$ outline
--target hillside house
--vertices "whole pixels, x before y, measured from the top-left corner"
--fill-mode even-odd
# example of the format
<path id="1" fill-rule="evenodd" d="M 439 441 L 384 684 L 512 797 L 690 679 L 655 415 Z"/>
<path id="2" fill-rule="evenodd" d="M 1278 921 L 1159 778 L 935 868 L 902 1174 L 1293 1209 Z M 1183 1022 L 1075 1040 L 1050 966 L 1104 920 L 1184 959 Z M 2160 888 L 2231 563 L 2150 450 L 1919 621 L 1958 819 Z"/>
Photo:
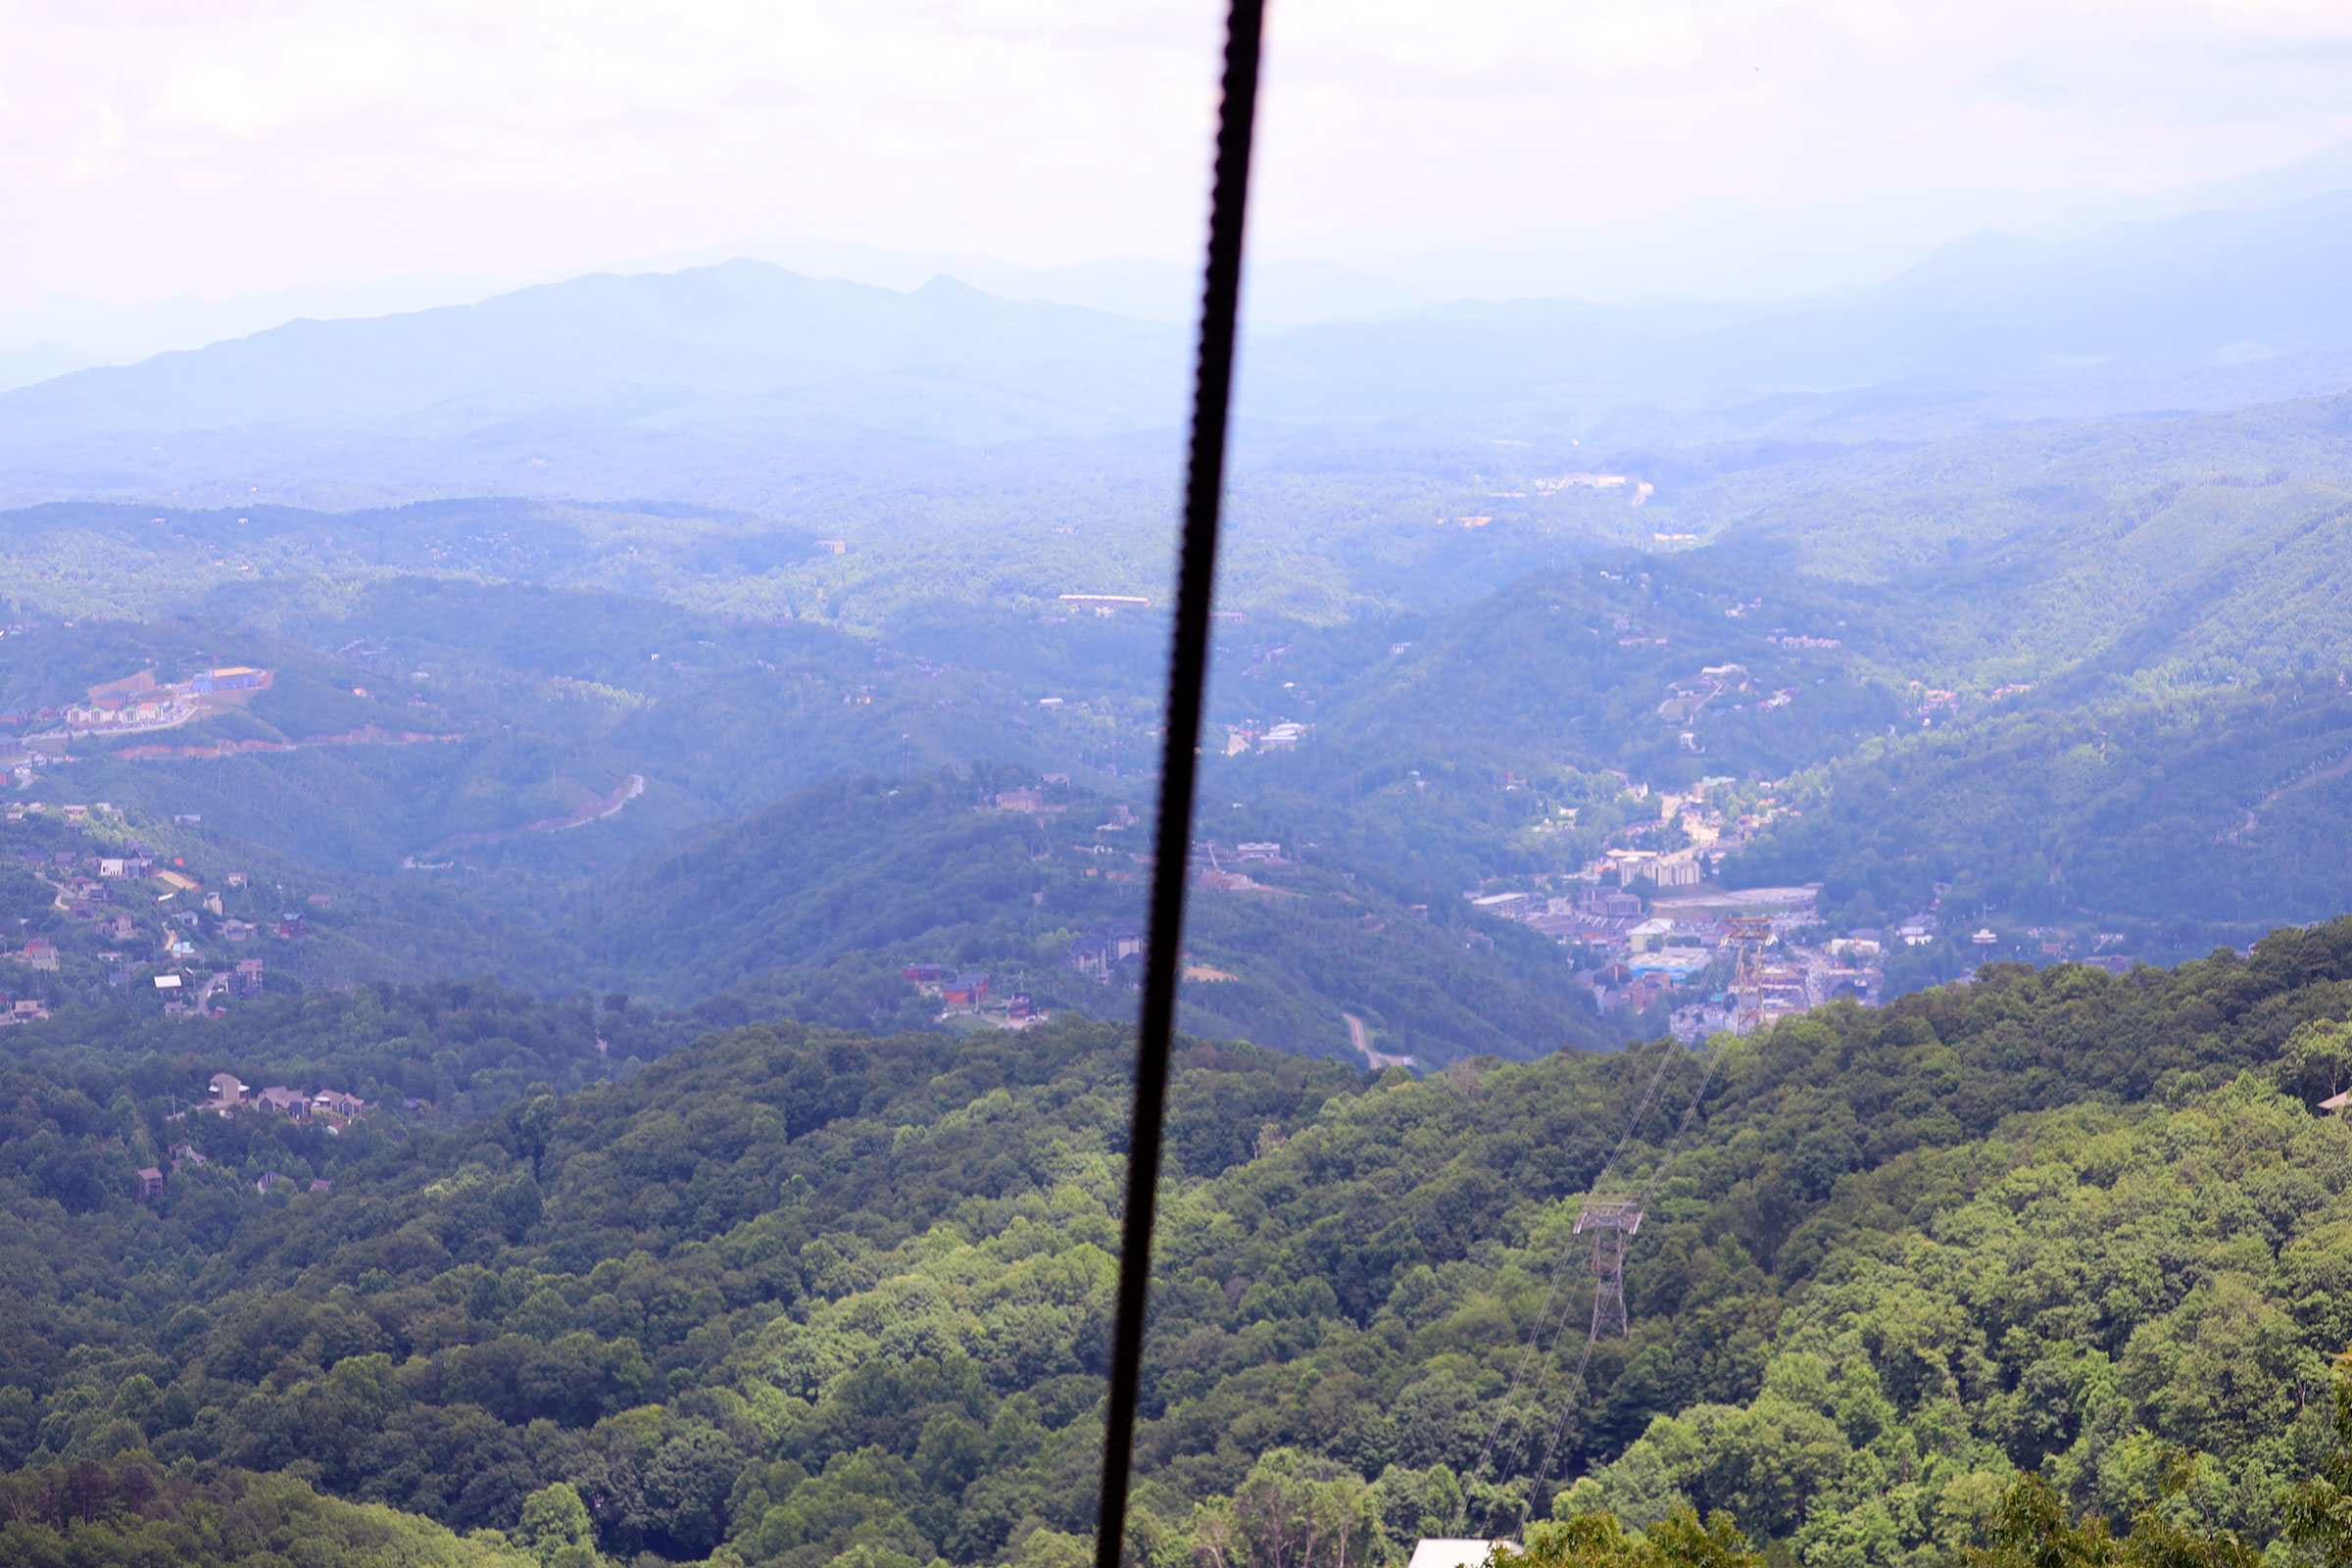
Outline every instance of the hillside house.
<path id="1" fill-rule="evenodd" d="M 56 971 L 60 962 L 57 949 L 44 939 L 34 938 L 28 942 L 17 956 L 19 961 L 36 970 Z"/>
<path id="2" fill-rule="evenodd" d="M 208 1082 L 209 1103 L 218 1106 L 227 1106 L 242 1103 L 248 1091 L 247 1087 L 231 1073 L 222 1072 L 214 1075 Z"/>
<path id="3" fill-rule="evenodd" d="M 140 1201 L 149 1201 L 162 1198 L 166 1183 L 165 1173 L 158 1167 L 142 1167 L 137 1173 L 138 1190 L 137 1195 Z"/>
<path id="4" fill-rule="evenodd" d="M 241 1000 L 250 1000 L 263 994 L 264 986 L 264 960 L 257 958 L 239 960 L 235 970 L 225 977 L 225 985 L 231 997 Z"/>
<path id="5" fill-rule="evenodd" d="M 903 966 L 902 977 L 906 982 L 927 992 L 936 992 L 943 982 L 944 976 L 942 965 L 935 963 L 912 962 Z"/>
<path id="6" fill-rule="evenodd" d="M 289 940 L 303 940 L 307 935 L 307 926 L 303 916 L 297 913 L 287 912 L 282 915 L 276 927 L 276 936 Z"/>
<path id="7" fill-rule="evenodd" d="M 172 1146 L 168 1152 L 172 1171 L 175 1173 L 185 1166 L 202 1166 L 209 1163 L 207 1156 L 194 1147 L 185 1143 Z"/>
<path id="8" fill-rule="evenodd" d="M 274 1191 L 291 1186 L 294 1180 L 273 1169 L 264 1173 L 255 1183 L 257 1191 L 265 1196 Z"/>
<path id="9" fill-rule="evenodd" d="M 1129 921 L 1106 921 L 1073 943 L 1064 962 L 1068 966 L 1107 984 L 1113 969 L 1123 960 L 1141 953 L 1145 939 L 1142 929 Z"/>
<path id="10" fill-rule="evenodd" d="M 254 1097 L 253 1103 L 264 1109 L 299 1121 L 308 1120 L 310 1113 L 310 1102 L 301 1092 L 281 1085 L 266 1088 Z"/>
<path id="11" fill-rule="evenodd" d="M 322 1090 L 312 1098 L 311 1104 L 313 1113 L 347 1121 L 358 1116 L 366 1109 L 366 1103 L 357 1097 L 338 1090 Z"/>
<path id="12" fill-rule="evenodd" d="M 1023 787 L 1009 791 L 1000 792 L 995 797 L 997 809 L 1036 813 L 1045 811 L 1046 804 L 1042 792 L 1034 788 Z"/>
<path id="13" fill-rule="evenodd" d="M 991 977 L 985 973 L 963 973 L 943 984 L 943 1001 L 950 1006 L 978 1007 L 985 1000 L 990 992 Z"/>

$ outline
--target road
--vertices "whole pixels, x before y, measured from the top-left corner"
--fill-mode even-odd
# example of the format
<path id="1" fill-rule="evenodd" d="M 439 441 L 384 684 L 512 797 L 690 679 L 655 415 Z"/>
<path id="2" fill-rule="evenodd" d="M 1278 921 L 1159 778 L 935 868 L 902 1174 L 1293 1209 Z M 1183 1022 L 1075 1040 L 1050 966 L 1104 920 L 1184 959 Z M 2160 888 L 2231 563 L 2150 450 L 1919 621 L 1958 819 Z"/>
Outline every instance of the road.
<path id="1" fill-rule="evenodd" d="M 1346 1022 L 1353 1049 L 1366 1059 L 1370 1071 L 1378 1072 L 1392 1066 L 1411 1067 L 1415 1062 L 1412 1056 L 1377 1053 L 1371 1049 L 1370 1032 L 1364 1021 L 1355 1014 L 1344 1012 L 1343 1016 Z"/>

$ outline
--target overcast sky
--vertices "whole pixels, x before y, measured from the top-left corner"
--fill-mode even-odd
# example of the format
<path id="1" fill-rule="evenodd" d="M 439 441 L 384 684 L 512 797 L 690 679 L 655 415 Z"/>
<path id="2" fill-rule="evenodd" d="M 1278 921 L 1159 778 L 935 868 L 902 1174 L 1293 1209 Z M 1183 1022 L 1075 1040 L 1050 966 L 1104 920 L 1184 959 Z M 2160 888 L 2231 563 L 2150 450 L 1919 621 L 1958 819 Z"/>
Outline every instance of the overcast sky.
<path id="1" fill-rule="evenodd" d="M 1221 8 L 1212 0 L 0 0 L 0 311 L 59 292 L 128 302 L 187 292 L 214 297 L 436 272 L 521 280 L 772 231 L 1051 263 L 1115 255 L 1189 256 L 1200 227 Z M 2352 136 L 2352 8 L 2339 0 L 2158 3 L 2042 0 L 1825 0 L 1692 5 L 1664 0 L 1274 0 L 1254 240 L 1261 255 L 1362 259 L 1723 198 L 1788 206 L 1878 186 L 2144 190 L 2265 168 Z"/>

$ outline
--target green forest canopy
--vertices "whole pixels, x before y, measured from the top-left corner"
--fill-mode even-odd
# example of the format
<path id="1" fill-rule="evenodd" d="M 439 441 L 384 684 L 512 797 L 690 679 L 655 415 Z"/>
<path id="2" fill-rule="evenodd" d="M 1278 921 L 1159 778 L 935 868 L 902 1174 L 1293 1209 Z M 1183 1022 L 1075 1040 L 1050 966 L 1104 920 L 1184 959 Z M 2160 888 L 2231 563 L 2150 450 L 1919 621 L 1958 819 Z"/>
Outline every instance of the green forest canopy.
<path id="1" fill-rule="evenodd" d="M 1184 1557 L 1220 1529 L 1322 1500 L 1364 1521 L 1357 1561 L 1388 1560 L 1418 1538 L 1605 1506 L 1634 1530 L 1715 1509 L 1810 1564 L 1893 1564 L 1994 1539 L 2019 1477 L 2041 1476 L 2073 1519 L 2175 1506 L 2258 1544 L 2281 1538 L 2287 1490 L 2326 1459 L 2328 1363 L 2352 1341 L 2352 1126 L 2309 1108 L 2352 1068 L 2352 920 L 2160 973 L 2009 967 L 1875 1011 L 1832 1006 L 1731 1048 L 1669 1169 L 1627 1270 L 1632 1336 L 1600 1343 L 1551 1475 L 1478 1463 L 1485 1437 L 1549 1430 L 1576 1343 L 1513 1393 L 1509 1375 L 1589 1184 L 1651 1072 L 1666 1069 L 1621 1171 L 1655 1162 L 1701 1075 L 1679 1048 L 1466 1065 L 1419 1082 L 1201 1042 L 1180 1057 L 1140 1459 L 1139 1542 Z M 1074 1019 L 1025 1036 L 870 1038 L 766 1024 L 707 1037 L 616 1081 L 559 1095 L 544 1084 L 463 1125 L 407 1127 L 334 1168 L 332 1191 L 261 1197 L 228 1161 L 177 1173 L 158 1203 L 135 1200 L 132 1169 L 178 1130 L 147 1057 L 90 1047 L 7 1068 L 0 1169 L 9 1194 L 0 1456 L 19 1469 L 139 1462 L 201 1487 L 229 1472 L 284 1473 L 330 1496 L 388 1505 L 461 1531 L 518 1531 L 530 1498 L 571 1486 L 606 1555 L 771 1564 L 1074 1562 L 1088 1529 L 1125 1116 L 1126 1033 Z M 2172 1447 L 2204 1454 L 2185 1486 L 2165 1493 Z"/>

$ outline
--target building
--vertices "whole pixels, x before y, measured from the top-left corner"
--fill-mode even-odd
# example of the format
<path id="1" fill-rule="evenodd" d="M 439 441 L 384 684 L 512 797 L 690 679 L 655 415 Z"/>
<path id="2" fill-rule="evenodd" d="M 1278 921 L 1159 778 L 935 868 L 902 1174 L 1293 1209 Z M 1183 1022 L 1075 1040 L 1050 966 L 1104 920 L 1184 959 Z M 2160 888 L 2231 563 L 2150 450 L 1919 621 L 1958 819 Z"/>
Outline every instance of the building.
<path id="1" fill-rule="evenodd" d="M 191 692 L 203 694 L 252 690 L 269 687 L 272 682 L 272 672 L 245 666 L 231 666 L 200 672 L 187 683 Z"/>
<path id="2" fill-rule="evenodd" d="M 248 1088 L 231 1073 L 223 1072 L 213 1075 L 208 1084 L 211 1104 L 220 1106 L 242 1103 Z"/>
<path id="3" fill-rule="evenodd" d="M 1064 962 L 1068 966 L 1107 984 L 1113 969 L 1123 960 L 1141 953 L 1145 940 L 1143 930 L 1131 922 L 1120 920 L 1099 925 L 1072 944 Z"/>
<path id="4" fill-rule="evenodd" d="M 284 1086 L 271 1086 L 263 1090 L 254 1097 L 253 1102 L 262 1108 L 299 1121 L 308 1119 L 310 1112 L 310 1102 L 301 1092 Z"/>
<path id="5" fill-rule="evenodd" d="M 995 798 L 996 808 L 1001 810 L 1038 813 L 1047 808 L 1043 793 L 1034 788 L 1022 787 L 1010 791 L 999 792 Z"/>
<path id="6" fill-rule="evenodd" d="M 1646 953 L 1664 948 L 1666 941 L 1675 931 L 1675 923 L 1670 918 L 1657 917 L 1640 922 L 1626 934 L 1633 953 Z"/>
<path id="7" fill-rule="evenodd" d="M 944 976 L 941 964 L 916 962 L 905 965 L 901 971 L 904 981 L 920 989 L 935 990 L 941 986 Z"/>
<path id="8" fill-rule="evenodd" d="M 1592 886 L 1580 895 L 1579 906 L 1591 917 L 1639 921 L 1643 913 L 1642 901 L 1639 896 L 1619 889 Z"/>
<path id="9" fill-rule="evenodd" d="M 312 1098 L 311 1104 L 314 1113 L 332 1117 L 347 1121 L 360 1115 L 366 1108 L 366 1103 L 355 1096 L 336 1090 L 322 1090 Z"/>
<path id="10" fill-rule="evenodd" d="M 1491 895 L 1476 896 L 1470 899 L 1471 906 L 1476 911 L 1509 919 L 1519 919 L 1543 907 L 1545 902 L 1540 895 L 1523 892 L 1504 892 Z"/>
<path id="11" fill-rule="evenodd" d="M 987 973 L 962 973 L 943 985 L 943 1000 L 948 1005 L 977 1007 L 989 995 L 991 978 Z"/>
<path id="12" fill-rule="evenodd" d="M 250 1000 L 260 996 L 264 989 L 264 960 L 257 958 L 240 960 L 234 970 L 224 977 L 225 988 L 233 999 Z"/>
<path id="13" fill-rule="evenodd" d="M 1649 863 L 1645 873 L 1654 886 L 1660 890 L 1697 886 L 1702 879 L 1702 868 L 1695 858 L 1665 858 Z"/>
<path id="14" fill-rule="evenodd" d="M 291 1186 L 293 1180 L 274 1170 L 264 1172 L 255 1184 L 257 1191 L 266 1196 L 274 1191 Z"/>
<path id="15" fill-rule="evenodd" d="M 1276 750 L 1294 749 L 1307 732 L 1304 725 L 1290 720 L 1269 726 L 1257 740 L 1261 749 Z"/>
<path id="16" fill-rule="evenodd" d="M 1505 1548 L 1506 1554 L 1516 1549 L 1516 1542 L 1500 1541 L 1430 1538 L 1418 1541 L 1407 1568 L 1482 1568 L 1497 1545 Z"/>
<path id="17" fill-rule="evenodd" d="M 137 1172 L 138 1188 L 137 1198 L 143 1201 L 154 1200 L 163 1195 L 166 1183 L 165 1173 L 158 1167 L 144 1167 Z"/>

